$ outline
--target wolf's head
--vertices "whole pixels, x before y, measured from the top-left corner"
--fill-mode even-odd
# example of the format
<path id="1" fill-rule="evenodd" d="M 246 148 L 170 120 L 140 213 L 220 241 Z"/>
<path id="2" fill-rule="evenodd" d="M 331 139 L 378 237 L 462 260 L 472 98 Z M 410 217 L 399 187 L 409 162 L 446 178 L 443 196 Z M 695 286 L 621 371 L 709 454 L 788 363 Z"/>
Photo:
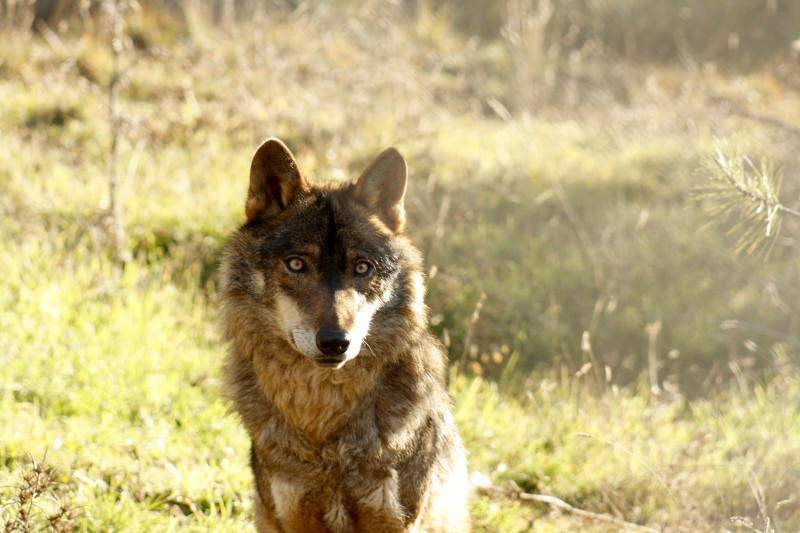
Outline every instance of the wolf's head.
<path id="1" fill-rule="evenodd" d="M 311 184 L 304 178 L 288 148 L 277 139 L 269 139 L 260 146 L 252 160 L 246 207 L 246 223 L 229 243 L 223 262 L 223 281 L 228 317 L 228 336 L 235 339 L 230 316 L 249 315 L 245 321 L 251 329 L 255 323 L 280 339 L 287 350 L 308 358 L 320 368 L 338 369 L 359 355 L 375 356 L 367 337 L 377 328 L 388 328 L 401 321 L 391 316 L 422 310 L 421 295 L 411 288 L 409 276 L 419 276 L 418 254 L 402 235 L 405 218 L 403 205 L 407 179 L 406 163 L 398 151 L 390 148 L 381 153 L 356 180 L 348 184 Z M 383 313 L 380 326 L 372 326 L 377 313 Z M 417 278 L 413 285 L 422 286 Z"/>

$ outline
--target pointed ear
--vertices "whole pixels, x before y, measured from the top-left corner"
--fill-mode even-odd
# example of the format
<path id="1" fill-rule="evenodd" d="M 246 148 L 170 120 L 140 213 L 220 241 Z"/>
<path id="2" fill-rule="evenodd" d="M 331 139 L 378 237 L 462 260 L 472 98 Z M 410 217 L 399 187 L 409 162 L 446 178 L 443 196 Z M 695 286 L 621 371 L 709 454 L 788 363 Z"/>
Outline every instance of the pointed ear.
<path id="1" fill-rule="evenodd" d="M 302 175 L 290 150 L 279 140 L 275 138 L 269 138 L 257 150 L 252 161 L 250 171 L 250 181 L 245 212 L 248 224 L 260 218 L 267 218 L 278 214 L 304 195 L 309 189 L 307 182 Z"/>
<path id="2" fill-rule="evenodd" d="M 398 233 L 402 231 L 405 223 L 404 198 L 406 190 L 407 178 L 407 168 L 405 160 L 395 148 L 387 148 L 375 159 L 355 182 L 355 197 L 364 204 L 374 210 L 385 224 L 393 231 Z"/>

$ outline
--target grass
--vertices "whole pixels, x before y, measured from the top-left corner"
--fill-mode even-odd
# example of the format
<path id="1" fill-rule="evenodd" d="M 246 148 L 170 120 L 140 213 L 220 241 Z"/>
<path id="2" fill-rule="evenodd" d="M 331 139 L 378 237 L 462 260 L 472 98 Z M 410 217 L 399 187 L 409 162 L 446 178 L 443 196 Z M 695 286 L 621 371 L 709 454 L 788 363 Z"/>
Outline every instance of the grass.
<path id="1" fill-rule="evenodd" d="M 90 28 L 70 19 L 64 30 L 34 34 L 9 23 L 0 29 L 0 227 L 4 239 L 0 262 L 0 515 L 8 532 L 34 492 L 44 512 L 30 516 L 32 527 L 58 530 L 47 519 L 64 501 L 79 531 L 252 531 L 251 485 L 245 434 L 219 397 L 220 336 L 216 324 L 216 260 L 225 235 L 241 221 L 249 158 L 262 137 L 284 137 L 309 175 L 346 178 L 387 145 L 397 145 L 410 162 L 409 232 L 427 256 L 432 325 L 457 363 L 450 384 L 472 471 L 489 479 L 475 493 L 473 513 L 478 531 L 792 531 L 800 529 L 800 408 L 797 403 L 798 289 L 797 222 L 787 219 L 769 258 L 736 256 L 724 220 L 710 226 L 701 205 L 691 200 L 699 167 L 721 139 L 738 138 L 784 167 L 783 199 L 796 198 L 798 183 L 791 164 L 799 140 L 788 125 L 797 122 L 800 102 L 779 58 L 759 70 L 727 71 L 711 63 L 637 64 L 580 48 L 567 63 L 500 39 L 473 39 L 455 30 L 445 11 L 422 3 L 413 15 L 388 5 L 339 3 L 332 9 L 312 6 L 290 12 L 275 10 L 216 26 L 200 6 L 173 12 L 148 3 L 126 13 L 116 128 L 109 123 L 108 85 L 115 74 L 109 38 L 100 19 Z M 121 269 L 112 251 L 107 218 L 111 137 L 116 137 L 126 241 L 132 259 Z M 524 94 L 528 61 L 555 69 L 557 84 Z M 648 352 L 656 357 L 660 395 L 650 391 Z M 557 498 L 568 507 L 527 499 L 526 493 Z M 48 480 L 31 493 L 32 472 L 46 472 Z M 645 327 L 658 321 L 663 327 L 651 340 Z"/>
<path id="2" fill-rule="evenodd" d="M 507 397 L 495 387 L 479 381 L 462 380 L 456 383 L 457 413 L 474 464 L 481 464 L 505 496 L 520 490 L 542 494 L 552 494 L 581 509 L 599 509 L 626 521 L 649 525 L 659 531 L 703 531 L 732 526 L 730 517 L 742 514 L 764 527 L 768 520 L 779 520 L 790 531 L 798 510 L 787 499 L 797 482 L 797 471 L 776 471 L 776 464 L 797 465 L 786 439 L 795 423 L 782 424 L 779 405 L 784 394 L 794 394 L 778 385 L 740 390 L 705 402 L 661 401 L 649 398 L 645 388 L 589 393 L 594 387 L 572 377 L 569 381 L 540 380 L 523 401 Z M 492 512 L 497 507 L 489 496 L 482 503 L 487 514 L 478 520 L 490 530 L 526 531 L 525 527 L 510 525 L 525 517 L 544 531 L 556 529 L 539 515 L 546 508 L 523 506 L 523 510 Z M 590 530 L 603 530 L 600 523 L 593 523 Z"/>

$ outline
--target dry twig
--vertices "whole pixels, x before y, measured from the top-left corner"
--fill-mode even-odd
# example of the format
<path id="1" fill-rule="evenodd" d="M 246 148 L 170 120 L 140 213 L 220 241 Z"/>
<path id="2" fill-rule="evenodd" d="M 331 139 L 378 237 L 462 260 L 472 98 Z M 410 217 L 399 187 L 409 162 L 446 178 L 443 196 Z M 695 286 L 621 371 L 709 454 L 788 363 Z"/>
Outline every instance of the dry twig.
<path id="1" fill-rule="evenodd" d="M 552 496 L 522 492 L 516 495 L 523 500 L 545 503 L 562 510 L 586 519 L 608 523 L 625 530 L 642 531 L 654 533 L 660 533 L 661 530 L 646 526 L 626 521 L 607 514 L 601 514 L 588 511 L 575 507 L 556 497 Z"/>

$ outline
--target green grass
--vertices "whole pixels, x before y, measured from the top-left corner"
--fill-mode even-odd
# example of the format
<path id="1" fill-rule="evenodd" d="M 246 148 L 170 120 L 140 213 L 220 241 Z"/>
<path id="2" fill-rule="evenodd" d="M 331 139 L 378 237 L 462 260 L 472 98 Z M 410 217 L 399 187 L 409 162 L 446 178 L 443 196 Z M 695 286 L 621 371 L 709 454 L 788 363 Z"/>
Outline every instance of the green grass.
<path id="1" fill-rule="evenodd" d="M 619 531 L 623 522 L 662 531 L 792 531 L 800 529 L 800 382 L 796 379 L 798 339 L 797 227 L 788 219 L 769 260 L 734 255 L 735 235 L 726 235 L 726 221 L 707 227 L 707 215 L 691 195 L 699 180 L 693 171 L 721 139 L 737 138 L 786 167 L 783 195 L 790 202 L 799 189 L 791 169 L 799 141 L 787 125 L 800 121 L 797 88 L 768 65 L 750 74 L 652 64 L 645 67 L 579 49 L 563 66 L 556 57 L 558 85 L 519 95 L 535 81 L 519 78 L 536 55 L 504 39 L 475 40 L 453 30 L 444 11 L 421 5 L 416 14 L 340 2 L 336 8 L 261 14 L 226 31 L 198 7 L 174 13 L 148 3 L 125 18 L 130 44 L 123 49 L 117 129 L 109 123 L 108 84 L 115 72 L 106 27 L 82 28 L 76 18 L 53 38 L 0 24 L 0 410 L 0 517 L 13 517 L 29 455 L 56 468 L 48 494 L 75 505 L 78 531 L 251 531 L 252 509 L 247 437 L 218 395 L 219 366 L 224 349 L 217 326 L 216 267 L 218 250 L 242 218 L 249 159 L 264 136 L 285 138 L 307 175 L 347 178 L 385 146 L 396 145 L 410 162 L 409 232 L 427 256 L 432 324 L 456 363 L 465 355 L 465 368 L 452 371 L 451 390 L 472 470 L 491 480 L 475 494 L 473 511 L 477 531 Z M 129 262 L 121 270 L 112 251 L 107 222 L 110 145 L 116 139 Z M 662 395 L 649 392 L 647 324 L 663 324 L 654 344 Z M 557 497 L 586 516 L 522 498 L 522 492 Z M 484 294 L 480 317 L 470 317 Z M 778 124 L 749 117 L 780 117 Z"/>
<path id="2" fill-rule="evenodd" d="M 798 508 L 787 499 L 798 482 L 796 448 L 790 435 L 797 431 L 796 407 L 781 415 L 783 398 L 797 394 L 796 384 L 775 384 L 740 390 L 704 402 L 662 401 L 650 398 L 645 388 L 603 392 L 574 378 L 556 381 L 547 378 L 535 381 L 525 400 L 509 398 L 491 384 L 463 379 L 456 383 L 457 414 L 473 463 L 493 478 L 494 484 L 513 495 L 512 487 L 535 493 L 552 494 L 581 509 L 606 511 L 626 520 L 675 531 L 715 530 L 727 524 L 730 516 L 739 515 L 778 519 L 791 531 L 798 520 Z M 489 524 L 518 520 L 524 515 L 533 522 L 541 520 L 542 507 L 492 514 L 492 506 L 484 502 L 485 515 L 478 522 Z M 501 530 L 526 531 L 525 527 L 506 525 Z M 759 508 L 757 490 L 762 490 L 763 508 Z"/>

